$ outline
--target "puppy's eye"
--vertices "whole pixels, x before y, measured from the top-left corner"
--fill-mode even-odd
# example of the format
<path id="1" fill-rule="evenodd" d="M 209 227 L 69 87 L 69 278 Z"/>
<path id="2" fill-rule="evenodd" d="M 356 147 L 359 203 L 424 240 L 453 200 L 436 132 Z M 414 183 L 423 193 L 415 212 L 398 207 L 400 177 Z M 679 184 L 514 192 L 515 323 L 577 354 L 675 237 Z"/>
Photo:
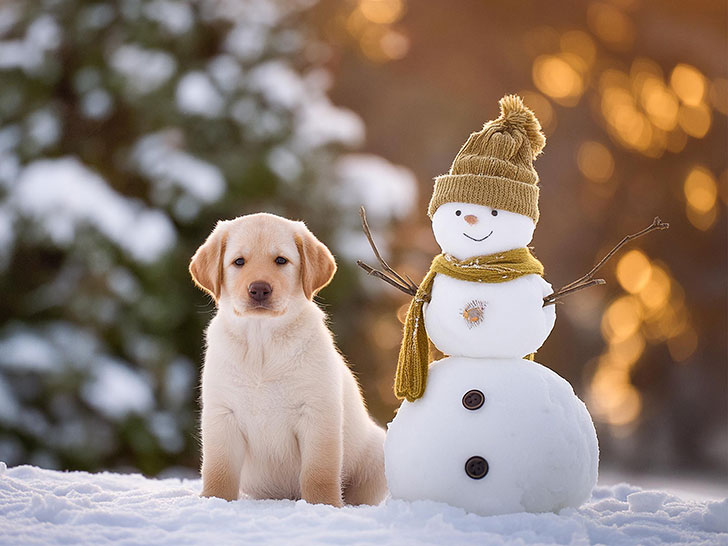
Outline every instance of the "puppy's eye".
<path id="1" fill-rule="evenodd" d="M 456 210 L 455 213 L 456 216 L 459 216 L 463 213 L 459 210 Z"/>
<path id="2" fill-rule="evenodd" d="M 238 258 L 233 262 L 234 264 L 235 265 L 239 267 L 243 266 L 245 263 L 245 259 L 241 257 L 239 258 Z"/>
<path id="3" fill-rule="evenodd" d="M 493 215 L 491 216 L 496 216 L 498 215 L 498 211 L 496 210 L 492 210 L 491 214 Z"/>
<path id="4" fill-rule="evenodd" d="M 275 259 L 275 263 L 279 265 L 283 265 L 287 263 L 289 261 L 285 258 L 280 256 Z"/>

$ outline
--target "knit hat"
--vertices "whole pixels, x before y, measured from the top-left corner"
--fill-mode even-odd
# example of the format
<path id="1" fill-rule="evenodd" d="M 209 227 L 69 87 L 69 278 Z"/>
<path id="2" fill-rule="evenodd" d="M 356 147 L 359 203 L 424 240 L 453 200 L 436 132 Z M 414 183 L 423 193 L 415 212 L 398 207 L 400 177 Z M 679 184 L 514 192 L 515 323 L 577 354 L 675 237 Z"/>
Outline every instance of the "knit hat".
<path id="1" fill-rule="evenodd" d="M 488 121 L 479 132 L 472 133 L 455 158 L 448 174 L 435 178 L 433 195 L 428 208 L 428 214 L 431 218 L 440 205 L 451 202 L 462 202 L 483 205 L 528 216 L 536 223 L 539 216 L 538 203 L 539 189 L 537 185 L 539 178 L 532 163 L 545 146 L 545 138 L 541 130 L 541 126 L 534 114 L 518 95 L 507 95 L 499 100 L 500 115 L 497 119 Z"/>

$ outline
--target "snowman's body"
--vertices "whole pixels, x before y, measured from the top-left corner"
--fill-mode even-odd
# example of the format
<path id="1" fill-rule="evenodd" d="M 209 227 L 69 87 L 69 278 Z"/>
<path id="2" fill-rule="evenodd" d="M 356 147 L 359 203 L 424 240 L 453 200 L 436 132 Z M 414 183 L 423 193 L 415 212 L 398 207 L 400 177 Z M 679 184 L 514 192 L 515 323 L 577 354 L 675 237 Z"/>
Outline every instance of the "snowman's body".
<path id="1" fill-rule="evenodd" d="M 438 274 L 434 280 L 430 302 L 424 308 L 425 326 L 429 337 L 436 347 L 445 354 L 472 357 L 507 358 L 520 358 L 536 351 L 544 342 L 553 328 L 556 316 L 554 305 L 543 307 L 543 297 L 552 293 L 551 285 L 538 275 L 528 275 L 503 283 L 476 283 Z"/>
<path id="2" fill-rule="evenodd" d="M 555 511 L 568 506 L 577 507 L 587 499 L 597 479 L 598 455 L 597 437 L 589 413 L 566 381 L 549 369 L 523 357 L 536 351 L 549 335 L 555 323 L 555 305 L 544 306 L 543 298 L 552 292 L 551 287 L 541 276 L 531 274 L 495 284 L 455 279 L 444 274 L 436 274 L 428 304 L 423 307 L 425 328 L 430 339 L 448 357 L 431 365 L 424 396 L 411 402 L 404 401 L 388 430 L 385 446 L 385 466 L 391 497 L 410 500 L 427 499 L 442 501 L 484 515 L 524 511 L 534 512 Z M 439 206 L 433 216 L 433 234 L 444 253 L 461 262 L 526 246 L 530 242 L 536 225 L 530 217 L 471 203 L 446 203 Z"/>
<path id="3" fill-rule="evenodd" d="M 427 388 L 423 397 L 412 402 L 404 401 L 388 430 L 385 447 L 387 481 L 393 497 L 408 500 L 428 499 L 447 503 L 484 516 L 524 511 L 533 512 L 555 511 L 568 506 L 578 506 L 588 499 L 597 477 L 598 451 L 596 436 L 591 419 L 584 405 L 575 395 L 569 383 L 543 365 L 520 359 L 474 359 L 459 357 L 449 357 L 431 364 Z M 471 477 L 465 465 L 479 457 L 487 462 L 474 466 L 476 472 L 488 471 L 481 477 Z"/>

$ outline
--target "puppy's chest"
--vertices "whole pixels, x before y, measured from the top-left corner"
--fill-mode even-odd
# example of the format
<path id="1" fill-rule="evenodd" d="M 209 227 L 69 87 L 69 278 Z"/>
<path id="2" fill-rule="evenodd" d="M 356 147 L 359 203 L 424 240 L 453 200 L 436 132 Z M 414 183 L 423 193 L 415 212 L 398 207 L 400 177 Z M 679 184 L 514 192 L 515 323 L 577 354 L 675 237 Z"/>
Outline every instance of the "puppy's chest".
<path id="1" fill-rule="evenodd" d="M 273 374 L 258 370 L 247 369 L 227 374 L 226 403 L 232 410 L 242 428 L 251 433 L 272 432 L 289 427 L 297 421 L 303 409 L 305 397 L 295 377 L 295 373 L 281 374 Z"/>

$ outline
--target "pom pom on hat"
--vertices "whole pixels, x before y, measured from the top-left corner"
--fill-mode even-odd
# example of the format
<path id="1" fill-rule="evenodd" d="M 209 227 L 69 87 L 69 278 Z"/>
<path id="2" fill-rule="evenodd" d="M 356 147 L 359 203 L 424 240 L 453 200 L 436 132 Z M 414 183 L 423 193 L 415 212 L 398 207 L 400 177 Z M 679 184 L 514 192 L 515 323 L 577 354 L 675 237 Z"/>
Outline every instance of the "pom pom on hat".
<path id="1" fill-rule="evenodd" d="M 530 144 L 532 153 L 532 158 L 535 159 L 542 151 L 545 146 L 546 140 L 543 134 L 541 125 L 532 110 L 527 107 L 520 96 L 512 94 L 502 97 L 499 102 L 500 110 L 500 117 L 492 122 L 485 123 L 501 124 L 505 127 L 517 130 L 521 130 L 526 134 Z"/>

